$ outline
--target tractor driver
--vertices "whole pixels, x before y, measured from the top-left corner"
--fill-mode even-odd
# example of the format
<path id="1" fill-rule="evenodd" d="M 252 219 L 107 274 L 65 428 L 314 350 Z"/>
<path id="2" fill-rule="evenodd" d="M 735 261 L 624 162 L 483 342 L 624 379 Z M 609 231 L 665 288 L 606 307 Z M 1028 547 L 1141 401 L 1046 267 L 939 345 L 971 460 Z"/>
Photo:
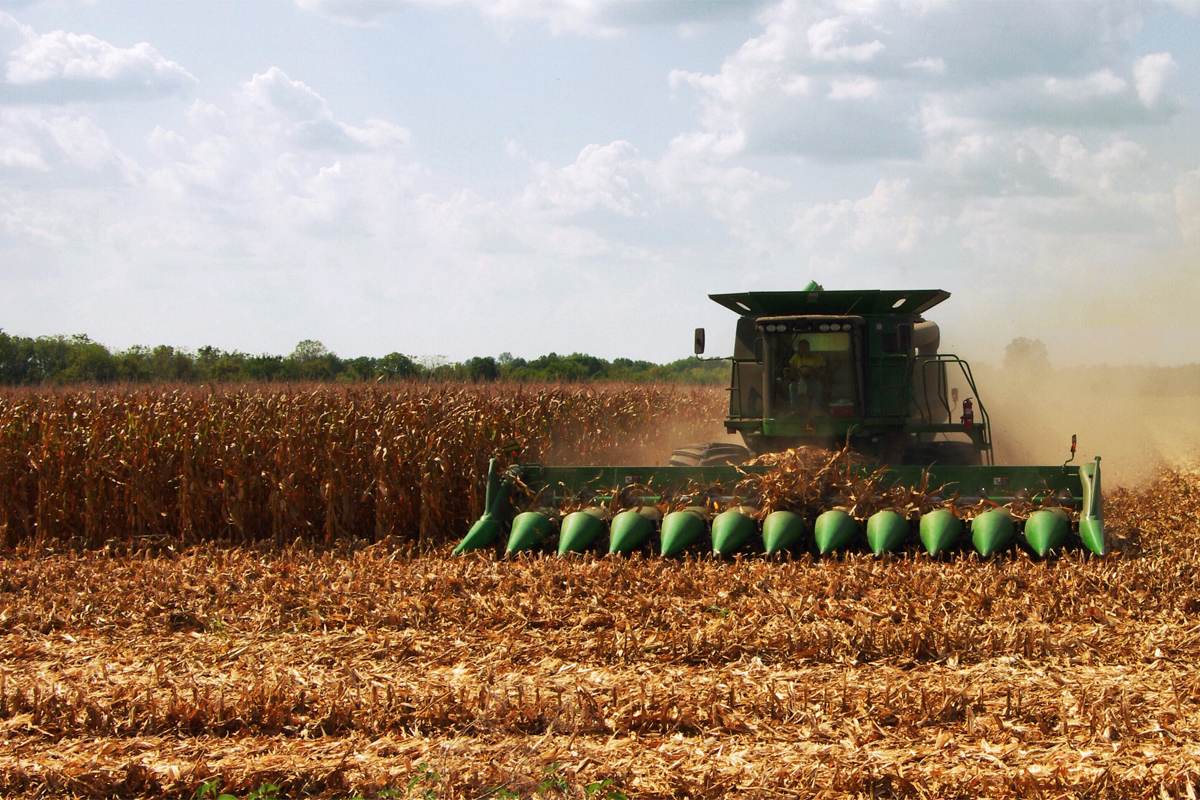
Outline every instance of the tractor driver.
<path id="1" fill-rule="evenodd" d="M 797 337 L 793 343 L 793 353 L 786 363 L 785 374 L 789 380 L 788 385 L 789 406 L 792 411 L 809 413 L 823 408 L 825 385 L 828 369 L 824 356 L 811 351 L 810 341 L 802 337 Z"/>

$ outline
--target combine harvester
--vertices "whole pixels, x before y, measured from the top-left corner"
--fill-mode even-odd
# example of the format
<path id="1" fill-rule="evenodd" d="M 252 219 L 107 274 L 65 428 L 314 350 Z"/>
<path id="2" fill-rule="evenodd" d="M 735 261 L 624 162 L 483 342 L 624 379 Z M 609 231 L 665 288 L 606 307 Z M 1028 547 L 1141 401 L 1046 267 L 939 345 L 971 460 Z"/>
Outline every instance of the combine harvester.
<path id="1" fill-rule="evenodd" d="M 497 547 L 506 536 L 506 554 L 548 549 L 560 553 L 594 551 L 626 554 L 654 547 L 663 557 L 710 546 L 713 554 L 814 550 L 822 555 L 866 545 L 877 555 L 919 546 L 934 556 L 964 548 L 966 540 L 985 558 L 1023 542 L 1040 557 L 1075 543 L 1100 556 L 1107 552 L 1101 512 L 1100 459 L 1074 467 L 1075 437 L 1071 440 L 1071 457 L 1061 466 L 994 466 L 989 420 L 968 364 L 957 356 L 939 353 L 940 329 L 921 315 L 950 296 L 945 291 L 827 291 L 813 282 L 802 291 L 710 295 L 712 299 L 738 314 L 732 364 L 727 432 L 740 435 L 745 443 L 708 443 L 677 448 L 667 467 L 633 466 L 557 467 L 518 463 L 502 472 L 494 459 L 488 471 L 485 513 L 455 549 L 455 553 Z M 704 329 L 696 329 L 696 354 L 704 352 Z"/>

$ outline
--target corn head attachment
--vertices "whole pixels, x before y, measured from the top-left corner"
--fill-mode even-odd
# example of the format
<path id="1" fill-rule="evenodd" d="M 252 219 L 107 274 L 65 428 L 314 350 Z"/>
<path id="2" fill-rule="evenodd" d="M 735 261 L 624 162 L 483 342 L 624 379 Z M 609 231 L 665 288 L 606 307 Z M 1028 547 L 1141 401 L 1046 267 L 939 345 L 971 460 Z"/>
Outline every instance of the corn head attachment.
<path id="1" fill-rule="evenodd" d="M 502 473 L 494 460 L 490 467 L 488 508 L 454 552 L 503 548 L 506 555 L 542 551 L 564 555 L 577 552 L 628 554 L 644 551 L 667 557 L 688 552 L 728 556 L 738 553 L 771 555 L 806 551 L 822 555 L 851 550 L 868 550 L 878 555 L 907 550 L 938 555 L 973 549 L 985 558 L 1019 546 L 1040 557 L 1074 546 L 1102 556 L 1107 553 L 1101 510 L 1099 459 L 1081 466 L 880 467 L 854 463 L 851 454 L 823 452 L 817 463 L 799 466 L 785 457 L 777 463 L 700 467 L 554 467 L 535 464 L 514 465 Z"/>

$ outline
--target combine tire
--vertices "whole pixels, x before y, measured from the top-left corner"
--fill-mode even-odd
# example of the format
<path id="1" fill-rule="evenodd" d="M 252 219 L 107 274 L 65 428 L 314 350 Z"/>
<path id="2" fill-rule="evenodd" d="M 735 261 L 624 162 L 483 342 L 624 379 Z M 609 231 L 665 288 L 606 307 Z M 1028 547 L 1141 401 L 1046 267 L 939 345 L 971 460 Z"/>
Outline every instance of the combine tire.
<path id="1" fill-rule="evenodd" d="M 730 465 L 740 464 L 752 457 L 750 451 L 742 445 L 732 443 L 713 442 L 686 445 L 675 449 L 669 461 L 669 466 L 685 466 L 696 467 Z"/>
<path id="2" fill-rule="evenodd" d="M 902 456 L 902 463 L 906 465 L 919 466 L 928 466 L 936 464 L 942 466 L 974 466 L 980 463 L 979 455 L 971 442 L 943 441 L 913 444 L 906 448 Z"/>

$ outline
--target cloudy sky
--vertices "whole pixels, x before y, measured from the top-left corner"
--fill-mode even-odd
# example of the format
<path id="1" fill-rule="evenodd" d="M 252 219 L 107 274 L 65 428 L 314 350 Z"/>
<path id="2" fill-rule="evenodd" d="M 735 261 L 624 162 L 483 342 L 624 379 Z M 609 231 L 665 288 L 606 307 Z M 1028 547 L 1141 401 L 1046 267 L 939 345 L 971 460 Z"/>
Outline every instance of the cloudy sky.
<path id="1" fill-rule="evenodd" d="M 113 347 L 164 343 L 283 354 L 310 337 L 342 355 L 538 355 L 551 351 L 670 360 L 690 353 L 692 327 L 706 325 L 713 355 L 728 353 L 733 316 L 706 298 L 708 292 L 795 289 L 813 277 L 829 288 L 944 288 L 955 295 L 934 314 L 948 347 L 994 363 L 1017 334 L 1042 338 L 1056 363 L 1200 362 L 1200 3 L 898 2 L 672 2 L 635 0 L 265 0 L 261 2 L 57 2 L 0 3 L 0 329 L 25 336 L 83 333 Z"/>

